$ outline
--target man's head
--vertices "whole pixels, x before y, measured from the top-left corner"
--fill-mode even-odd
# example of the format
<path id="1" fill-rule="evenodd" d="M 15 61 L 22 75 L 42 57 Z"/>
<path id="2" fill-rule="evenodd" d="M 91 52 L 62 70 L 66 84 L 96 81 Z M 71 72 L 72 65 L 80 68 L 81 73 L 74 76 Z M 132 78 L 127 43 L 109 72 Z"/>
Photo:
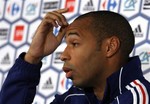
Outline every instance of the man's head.
<path id="1" fill-rule="evenodd" d="M 72 23 L 69 26 L 66 33 L 66 38 L 67 46 L 61 56 L 61 60 L 65 62 L 64 65 L 63 69 L 66 73 L 66 77 L 71 79 L 73 80 L 73 84 L 80 87 L 95 87 L 100 85 L 98 84 L 104 84 L 107 77 L 113 73 L 115 71 L 120 69 L 117 68 L 121 66 L 120 58 L 118 58 L 118 56 L 120 57 L 122 53 L 123 58 L 126 59 L 131 51 L 134 45 L 134 37 L 130 26 L 127 21 L 123 17 L 118 14 L 110 12 L 104 11 L 98 11 L 96 12 L 91 12 L 80 16 Z M 118 62 L 116 60 L 117 58 Z M 115 63 L 113 62 L 116 61 Z"/>
<path id="2" fill-rule="evenodd" d="M 119 40 L 121 44 L 120 47 L 122 54 L 122 56 L 128 57 L 134 46 L 134 37 L 131 26 L 130 25 L 128 21 L 121 15 L 117 13 L 109 11 L 93 11 L 95 12 L 90 12 L 82 15 L 75 19 L 78 20 L 79 20 L 87 18 L 91 19 L 90 26 L 89 24 L 88 30 L 89 28 L 92 32 L 94 36 L 95 35 L 100 45 L 102 41 L 103 40 L 112 36 L 116 36 Z"/>

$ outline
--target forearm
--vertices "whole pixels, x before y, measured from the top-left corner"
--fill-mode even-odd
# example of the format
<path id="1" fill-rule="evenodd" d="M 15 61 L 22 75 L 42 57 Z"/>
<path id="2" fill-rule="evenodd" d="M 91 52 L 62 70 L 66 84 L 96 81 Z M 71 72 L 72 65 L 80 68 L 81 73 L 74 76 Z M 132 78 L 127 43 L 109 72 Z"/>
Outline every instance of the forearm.
<path id="1" fill-rule="evenodd" d="M 41 63 L 35 65 L 31 64 L 28 63 L 24 61 L 21 57 L 23 57 L 24 55 L 22 54 L 16 61 L 12 68 L 11 68 L 5 81 L 2 88 L 0 95 L 0 104 L 31 104 L 35 95 L 36 91 L 36 86 L 38 85 L 40 77 L 40 73 Z"/>

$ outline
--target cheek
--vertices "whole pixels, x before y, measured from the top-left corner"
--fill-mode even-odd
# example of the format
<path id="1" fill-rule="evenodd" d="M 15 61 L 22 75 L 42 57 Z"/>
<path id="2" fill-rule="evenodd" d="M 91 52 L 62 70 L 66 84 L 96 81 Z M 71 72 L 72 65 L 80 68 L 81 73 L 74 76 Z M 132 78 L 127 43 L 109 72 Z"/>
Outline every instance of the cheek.
<path id="1" fill-rule="evenodd" d="M 96 78 L 99 76 L 97 75 L 100 69 L 101 69 L 100 66 L 101 68 L 100 63 L 100 56 L 96 51 L 92 50 L 91 52 L 91 50 L 87 51 L 89 50 L 85 51 L 86 50 L 82 51 L 81 50 L 79 51 L 72 51 L 75 53 L 72 53 L 71 60 L 70 62 L 75 66 L 74 75 L 73 74 L 74 80 L 73 79 L 74 84 L 75 84 L 83 86 L 89 86 L 89 87 L 93 85 L 93 83 L 97 83 L 95 81 L 95 77 Z"/>
<path id="2" fill-rule="evenodd" d="M 96 56 L 95 52 L 90 51 L 92 52 L 86 51 L 87 52 L 83 51 L 82 51 L 78 52 L 78 54 L 76 53 L 74 53 L 74 60 L 71 61 L 74 61 L 74 65 L 75 65 L 77 69 L 76 70 L 79 75 L 82 75 L 83 78 L 85 75 L 85 77 L 90 76 L 95 73 L 96 73 L 96 71 L 99 66 L 99 59 L 97 55 Z"/>
<path id="3" fill-rule="evenodd" d="M 89 62 L 90 60 L 90 58 L 89 55 L 90 57 L 89 53 L 84 50 L 77 50 L 73 52 L 71 56 L 71 61 L 77 66 L 81 68 L 84 68 L 82 67 L 86 66 L 87 63 L 91 63 Z"/>

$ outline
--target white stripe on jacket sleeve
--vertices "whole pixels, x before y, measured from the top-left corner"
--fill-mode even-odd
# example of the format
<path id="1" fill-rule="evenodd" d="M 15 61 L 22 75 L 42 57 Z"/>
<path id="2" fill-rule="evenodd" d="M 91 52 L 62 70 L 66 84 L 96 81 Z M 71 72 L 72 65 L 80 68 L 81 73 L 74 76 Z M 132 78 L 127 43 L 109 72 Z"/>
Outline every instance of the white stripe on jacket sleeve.
<path id="1" fill-rule="evenodd" d="M 146 87 L 138 80 L 135 80 L 129 84 L 133 87 L 131 87 L 128 85 L 125 87 L 129 90 L 131 90 L 131 92 L 133 95 L 133 100 L 134 104 L 145 104 L 149 104 L 149 97 Z M 139 103 L 137 101 L 137 97 L 139 94 Z M 135 91 L 136 89 L 137 93 Z"/>

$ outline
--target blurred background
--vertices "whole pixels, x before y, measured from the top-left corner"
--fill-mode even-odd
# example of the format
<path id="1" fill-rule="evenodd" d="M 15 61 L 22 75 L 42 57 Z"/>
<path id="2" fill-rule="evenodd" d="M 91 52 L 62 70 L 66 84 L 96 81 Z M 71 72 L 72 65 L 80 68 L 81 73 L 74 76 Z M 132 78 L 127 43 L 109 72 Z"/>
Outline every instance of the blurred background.
<path id="1" fill-rule="evenodd" d="M 15 59 L 17 58 L 20 53 L 27 51 L 32 40 L 32 38 L 37 27 L 47 12 L 55 10 L 61 8 L 69 8 L 69 12 L 64 14 L 70 24 L 77 16 L 91 11 L 106 10 L 113 11 L 122 14 L 128 20 L 131 25 L 133 32 L 135 36 L 135 45 L 134 49 L 130 55 L 133 56 L 139 54 L 142 65 L 144 77 L 150 82 L 150 0 L 0 0 L 0 90 L 10 68 L 14 63 Z M 37 93 L 34 100 L 33 104 L 48 104 L 53 100 L 55 93 L 62 93 L 66 91 L 72 84 L 71 80 L 66 79 L 64 73 L 61 68 L 62 68 L 63 62 L 59 58 L 59 57 L 66 45 L 64 40 L 61 45 L 58 47 L 54 53 L 46 57 L 42 60 L 43 64 L 41 71 L 41 79 L 39 85 L 37 88 Z M 59 28 L 55 28 L 53 33 L 57 34 Z"/>

